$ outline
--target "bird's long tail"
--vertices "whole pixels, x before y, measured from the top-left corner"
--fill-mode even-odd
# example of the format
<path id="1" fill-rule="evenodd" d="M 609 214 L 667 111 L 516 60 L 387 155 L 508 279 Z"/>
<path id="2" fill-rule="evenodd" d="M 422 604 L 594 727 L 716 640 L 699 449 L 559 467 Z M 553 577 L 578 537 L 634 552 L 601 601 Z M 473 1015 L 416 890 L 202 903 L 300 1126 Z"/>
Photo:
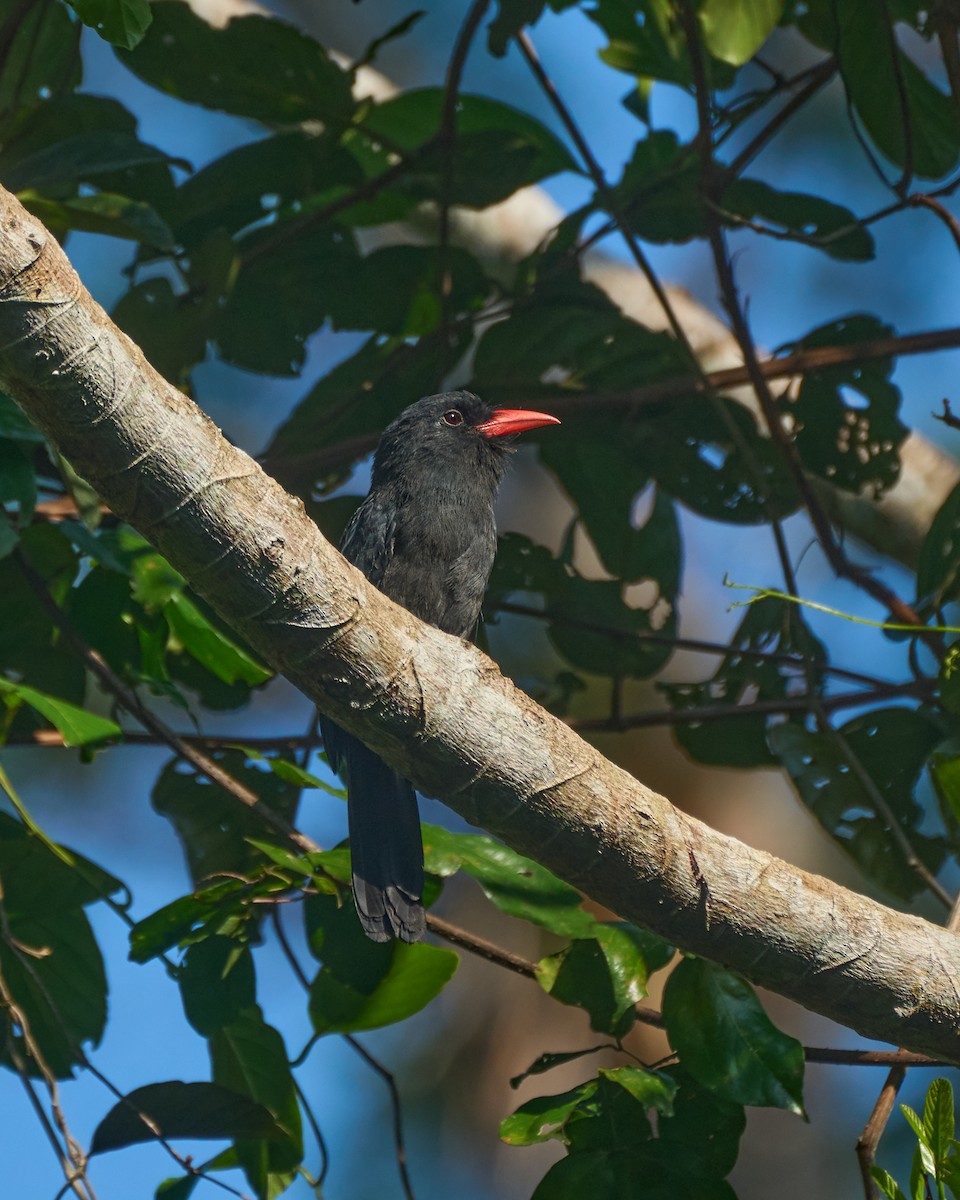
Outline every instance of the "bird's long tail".
<path id="1" fill-rule="evenodd" d="M 353 738 L 346 754 L 350 845 L 353 877 L 353 891 L 358 915 L 366 934 L 374 940 L 384 942 L 394 937 L 410 943 L 421 940 L 425 929 L 425 914 L 422 902 L 424 880 L 422 840 L 416 795 L 412 786 L 365 746 Z"/>

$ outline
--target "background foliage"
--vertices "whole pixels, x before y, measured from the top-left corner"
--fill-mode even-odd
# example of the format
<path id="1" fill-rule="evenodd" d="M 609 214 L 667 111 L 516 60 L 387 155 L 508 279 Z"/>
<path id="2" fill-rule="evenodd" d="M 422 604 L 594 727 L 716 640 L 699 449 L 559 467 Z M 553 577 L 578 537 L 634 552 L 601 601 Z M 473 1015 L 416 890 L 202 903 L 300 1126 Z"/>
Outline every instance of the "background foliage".
<path id="1" fill-rule="evenodd" d="M 502 538 L 482 636 L 541 703 L 594 733 L 668 722 L 689 757 L 714 767 L 779 768 L 866 889 L 939 918 L 951 904 L 960 846 L 955 632 L 944 626 L 958 593 L 957 493 L 949 498 L 917 553 L 917 572 L 865 571 L 822 505 L 823 487 L 878 498 L 897 481 L 907 424 L 896 368 L 900 333 L 885 297 L 864 289 L 848 312 L 829 306 L 763 364 L 753 338 L 766 335 L 739 283 L 741 254 L 776 278 L 784 246 L 848 273 L 877 260 L 884 231 L 920 208 L 960 245 L 951 207 L 960 150 L 957 30 L 950 6 L 783 0 L 507 0 L 465 8 L 441 81 L 371 100 L 357 73 L 411 38 L 425 13 L 371 14 L 366 48 L 347 61 L 297 24 L 251 14 L 214 28 L 184 4 L 121 0 L 0 4 L 0 180 L 81 256 L 104 236 L 130 246 L 112 290 L 112 316 L 163 373 L 243 437 L 245 416 L 215 393 L 227 386 L 270 397 L 267 377 L 291 380 L 296 400 L 259 418 L 261 459 L 336 539 L 357 501 L 378 431 L 413 398 L 456 383 L 498 404 L 538 406 L 564 417 L 537 454 L 555 484 L 549 505 Z M 314 1045 L 338 1034 L 396 1089 L 358 1035 L 410 1018 L 439 997 L 460 961 L 446 945 L 376 946 L 364 940 L 342 889 L 350 874 L 343 846 L 303 856 L 237 802 L 244 788 L 304 828 L 341 807 L 314 732 L 262 736 L 258 723 L 283 689 L 138 533 L 117 523 L 7 398 L 0 397 L 0 736 L 10 747 L 0 823 L 0 977 L 6 1088 L 28 1093 L 75 1195 L 94 1196 L 103 1154 L 160 1139 L 171 1158 L 149 1160 L 157 1196 L 179 1199 L 219 1184 L 257 1198 L 321 1190 L 343 1147 L 327 1143 L 308 1086 Z M 476 880 L 493 909 L 535 927 L 532 959 L 495 946 L 486 953 L 578 1012 L 579 1049 L 550 1044 L 513 1079 L 528 1098 L 501 1117 L 500 1138 L 513 1147 L 553 1142 L 562 1152 L 540 1162 L 537 1200 L 597 1195 L 729 1197 L 747 1106 L 804 1114 L 804 1045 L 772 1024 L 749 982 L 591 907 L 550 873 L 477 833 L 428 825 L 424 831 L 433 900 L 458 873 Z M 42 778 L 12 768 L 21 746 L 72 746 L 75 777 L 122 752 L 149 756 L 153 808 L 177 834 L 190 873 L 177 890 L 152 896 L 142 845 L 103 870 L 84 837 L 66 849 L 56 815 L 39 829 L 30 792 Z M 108 1033 L 107 976 L 96 930 L 109 921 L 129 924 L 130 978 L 158 963 L 151 986 L 175 991 L 203 1047 L 176 1077 L 102 1071 L 96 1049 Z M 595 25 L 605 74 L 619 73 L 632 131 L 628 153 L 607 173 L 531 41 L 549 21 Z M 721 606 L 720 573 L 762 588 L 721 645 L 683 640 L 679 600 L 690 588 L 683 547 L 705 529 L 747 531 L 761 577 L 744 580 L 733 548 L 711 582 Z M 688 247 L 707 262 L 746 365 L 736 388 L 705 375 L 650 258 L 664 247 Z M 85 56 L 99 60 L 111 42 L 118 71 L 177 101 L 183 123 L 202 108 L 242 119 L 226 152 L 191 163 L 173 133 L 163 148 L 141 138 L 132 111 L 85 78 Z M 486 210 L 531 185 L 562 180 L 575 196 L 547 238 L 506 267 L 464 234 L 463 212 Z M 758 163 L 825 95 L 835 97 L 830 137 L 871 179 L 858 193 L 817 168 L 818 144 L 781 179 Z M 955 1187 L 950 1084 L 939 1080 L 914 1128 L 917 1155 L 906 1194 Z M 663 300 L 656 323 L 640 325 L 586 275 L 587 251 L 616 244 Z M 810 537 L 844 585 L 842 606 L 899 626 L 851 636 L 801 607 Z M 466 56 L 499 58 L 519 55 L 547 102 L 535 113 L 462 85 Z M 408 1166 L 398 1119 L 369 1105 L 383 1157 L 408 1195 L 428 1167 Z M 71 1077 L 100 1080 L 83 1147 L 68 1140 Z M 483 949 L 475 933 L 449 925 L 457 891 L 433 928 L 461 949 Z M 637 1024 L 665 1027 L 669 1057 L 646 1052 Z M 693 668 L 661 677 L 684 648 L 702 651 Z M 687 105 L 672 124 L 658 115 L 664 93 Z M 323 1083 L 323 1108 L 344 1103 L 333 1076 Z M 424 1155 L 437 1154 L 438 1122 L 425 1122 Z M 146 1015 L 128 1031 L 131 1046 L 152 1036 Z M 188 756 L 170 726 L 203 736 Z M 662 1013 L 641 1006 L 653 975 Z"/>

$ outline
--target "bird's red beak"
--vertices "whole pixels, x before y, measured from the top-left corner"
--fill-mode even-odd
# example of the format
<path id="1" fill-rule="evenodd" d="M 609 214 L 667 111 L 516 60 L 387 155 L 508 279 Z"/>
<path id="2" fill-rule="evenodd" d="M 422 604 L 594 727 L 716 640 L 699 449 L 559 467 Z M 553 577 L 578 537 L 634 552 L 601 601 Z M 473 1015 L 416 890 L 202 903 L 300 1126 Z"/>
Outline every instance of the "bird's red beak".
<path id="1" fill-rule="evenodd" d="M 529 410 L 496 409 L 488 420 L 477 425 L 476 430 L 489 438 L 501 437 L 552 424 L 560 424 L 559 419 L 554 416 Z"/>

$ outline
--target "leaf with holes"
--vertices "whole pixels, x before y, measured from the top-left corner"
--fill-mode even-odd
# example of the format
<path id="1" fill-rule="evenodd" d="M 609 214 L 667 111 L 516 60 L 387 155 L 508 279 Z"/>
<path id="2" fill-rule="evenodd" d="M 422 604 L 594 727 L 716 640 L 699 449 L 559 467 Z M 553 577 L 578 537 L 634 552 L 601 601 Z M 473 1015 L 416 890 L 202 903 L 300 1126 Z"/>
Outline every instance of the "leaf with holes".
<path id="1" fill-rule="evenodd" d="M 828 734 L 809 731 L 790 723 L 771 728 L 768 743 L 789 774 L 801 797 L 843 851 L 853 858 L 867 878 L 903 900 L 909 899 L 927 887 L 922 877 L 910 864 L 901 841 L 905 839 L 928 871 L 937 874 L 947 850 L 943 835 L 921 832 L 925 812 L 915 798 L 916 783 L 932 751 L 942 740 L 943 730 L 932 714 L 896 707 L 875 710 L 842 726 L 839 731 L 851 755 Z M 873 789 L 880 795 L 899 831 L 900 837 L 891 829 L 887 815 L 878 812 Z M 865 785 L 851 760 L 857 760 L 873 785 Z"/>
<path id="2" fill-rule="evenodd" d="M 794 443 L 806 469 L 844 490 L 879 495 L 895 483 L 900 473 L 899 449 L 909 430 L 898 418 L 902 395 L 890 378 L 894 363 L 889 357 L 807 371 L 794 398 L 788 390 L 779 401 L 782 412 L 795 429 Z M 818 328 L 786 349 L 790 352 L 874 341 L 891 336 L 894 330 L 869 316 L 856 314 Z"/>

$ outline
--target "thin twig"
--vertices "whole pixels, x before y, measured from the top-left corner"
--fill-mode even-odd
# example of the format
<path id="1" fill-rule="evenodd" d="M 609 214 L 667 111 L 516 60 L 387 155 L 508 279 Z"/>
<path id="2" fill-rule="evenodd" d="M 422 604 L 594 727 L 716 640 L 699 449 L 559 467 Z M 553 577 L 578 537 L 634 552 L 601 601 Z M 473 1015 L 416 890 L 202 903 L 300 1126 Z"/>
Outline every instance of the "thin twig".
<path id="1" fill-rule="evenodd" d="M 457 114 L 462 76 L 470 50 L 490 0 L 475 0 L 469 10 L 456 40 L 446 73 L 440 123 L 437 140 L 441 155 L 442 168 L 438 226 L 438 287 L 440 302 L 440 329 L 447 331 L 452 283 L 449 261 L 450 210 L 452 202 L 457 131 Z"/>
<path id="2" fill-rule="evenodd" d="M 738 177 L 797 111 L 803 108 L 816 92 L 833 78 L 836 73 L 838 64 L 835 57 L 830 56 L 811 69 L 803 86 L 798 89 L 775 115 L 751 140 L 726 167 L 730 175 Z"/>
<path id="3" fill-rule="evenodd" d="M 389 1092 L 392 1112 L 395 1155 L 402 1186 L 406 1200 L 416 1200 L 409 1175 L 403 1130 L 401 1098 L 393 1074 L 368 1051 L 353 1035 L 345 1034 L 343 1039 L 367 1064 L 370 1068 L 382 1078 Z"/>
<path id="4" fill-rule="evenodd" d="M 632 257 L 651 288 L 679 344 L 685 351 L 695 369 L 699 372 L 699 359 L 675 311 L 667 293 L 620 209 L 616 196 L 591 148 L 553 82 L 544 69 L 532 41 L 526 31 L 522 29 L 516 35 L 516 41 L 524 58 L 575 145 L 596 187 L 600 200 L 612 217 Z"/>

